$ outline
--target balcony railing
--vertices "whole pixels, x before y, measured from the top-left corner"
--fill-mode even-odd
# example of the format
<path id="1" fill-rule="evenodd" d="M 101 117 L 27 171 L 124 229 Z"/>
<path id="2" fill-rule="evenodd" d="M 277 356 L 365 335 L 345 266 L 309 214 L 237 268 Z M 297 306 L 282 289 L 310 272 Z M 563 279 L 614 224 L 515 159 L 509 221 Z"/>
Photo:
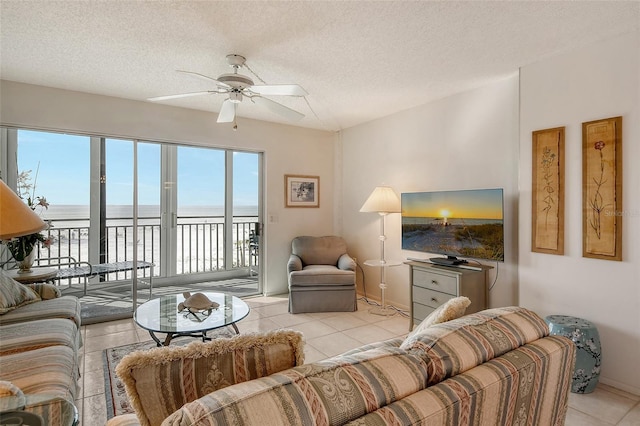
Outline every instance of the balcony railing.
<path id="1" fill-rule="evenodd" d="M 217 216 L 209 217 L 179 217 L 176 226 L 176 274 L 193 274 L 245 268 L 256 266 L 258 261 L 255 234 L 257 217 L 249 216 L 234 216 L 232 226 L 232 255 L 230 259 L 225 258 L 224 218 Z M 112 218 L 107 220 L 106 232 L 105 257 L 100 263 L 120 262 L 133 260 L 134 249 L 137 248 L 138 260 L 154 263 L 154 275 L 159 276 L 160 272 L 171 268 L 163 268 L 163 260 L 160 255 L 162 242 L 159 217 L 138 219 L 138 229 L 135 233 L 130 218 Z M 49 248 L 38 247 L 37 264 L 49 264 L 51 259 L 72 258 L 79 262 L 90 262 L 89 251 L 89 219 L 65 219 L 51 222 L 51 226 L 46 232 L 53 242 Z M 111 279 L 121 279 L 125 276 L 115 276 Z"/>

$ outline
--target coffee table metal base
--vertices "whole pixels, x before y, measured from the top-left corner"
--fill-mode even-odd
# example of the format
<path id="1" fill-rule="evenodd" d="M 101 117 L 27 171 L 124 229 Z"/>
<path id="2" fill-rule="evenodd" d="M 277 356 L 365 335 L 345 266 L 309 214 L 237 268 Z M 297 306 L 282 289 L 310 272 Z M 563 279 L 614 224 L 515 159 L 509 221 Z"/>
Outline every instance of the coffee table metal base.
<path id="1" fill-rule="evenodd" d="M 164 341 L 158 338 L 153 331 L 149 330 L 149 333 L 151 337 L 156 343 L 158 347 L 168 346 L 174 337 L 189 337 L 202 338 L 203 342 L 212 340 L 212 338 L 207 336 L 207 331 L 198 332 L 194 333 L 179 333 L 167 332 Z M 231 326 L 232 326 L 236 334 L 240 334 L 239 330 L 234 322 Z"/>

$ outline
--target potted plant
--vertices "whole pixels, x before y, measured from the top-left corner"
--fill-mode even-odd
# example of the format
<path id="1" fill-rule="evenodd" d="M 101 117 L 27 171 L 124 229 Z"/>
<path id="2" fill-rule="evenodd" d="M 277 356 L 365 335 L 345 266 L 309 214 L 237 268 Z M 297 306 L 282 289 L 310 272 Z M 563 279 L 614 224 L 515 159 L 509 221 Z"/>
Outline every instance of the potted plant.
<path id="1" fill-rule="evenodd" d="M 4 243 L 19 266 L 19 273 L 26 273 L 31 272 L 31 267 L 33 264 L 37 250 L 34 249 L 39 242 L 43 247 L 49 248 L 52 242 L 51 238 L 45 236 L 41 232 L 31 234 L 14 238 Z M 18 177 L 18 196 L 24 200 L 23 192 L 27 192 L 31 188 L 31 195 L 26 197 L 26 203 L 33 211 L 47 209 L 49 205 L 45 197 L 39 196 L 35 198 L 35 184 L 29 183 L 31 170 L 28 171 L 21 172 Z"/>

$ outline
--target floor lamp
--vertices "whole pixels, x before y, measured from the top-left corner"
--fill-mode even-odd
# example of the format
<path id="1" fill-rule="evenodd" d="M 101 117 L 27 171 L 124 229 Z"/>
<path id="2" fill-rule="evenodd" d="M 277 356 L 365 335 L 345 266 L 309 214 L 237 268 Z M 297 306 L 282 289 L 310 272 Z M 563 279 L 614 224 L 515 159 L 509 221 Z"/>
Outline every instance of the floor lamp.
<path id="1" fill-rule="evenodd" d="M 379 286 L 381 290 L 381 307 L 371 309 L 370 313 L 378 315 L 388 316 L 393 315 L 397 312 L 386 307 L 385 291 L 387 286 L 385 280 L 386 267 L 400 265 L 401 262 L 392 261 L 390 262 L 385 259 L 385 242 L 386 238 L 384 228 L 386 215 L 390 213 L 399 213 L 401 209 L 400 199 L 392 188 L 388 186 L 378 186 L 373 191 L 360 210 L 360 212 L 377 212 L 380 216 L 380 258 L 376 260 L 368 260 L 363 263 L 369 266 L 378 266 L 380 269 L 380 282 Z"/>

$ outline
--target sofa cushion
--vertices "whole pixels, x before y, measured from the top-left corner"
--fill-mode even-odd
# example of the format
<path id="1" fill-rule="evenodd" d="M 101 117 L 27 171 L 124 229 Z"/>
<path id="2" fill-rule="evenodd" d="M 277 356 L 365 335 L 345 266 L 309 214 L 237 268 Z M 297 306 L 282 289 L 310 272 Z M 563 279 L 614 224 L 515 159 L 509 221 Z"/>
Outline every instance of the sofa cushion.
<path id="1" fill-rule="evenodd" d="M 74 401 L 77 393 L 76 382 L 79 376 L 76 360 L 75 350 L 67 346 L 56 345 L 7 355 L 0 356 L 0 380 L 9 381 L 22 390 L 25 395 L 44 395 L 50 398 L 60 398 L 69 401 Z"/>
<path id="2" fill-rule="evenodd" d="M 430 314 L 413 330 L 412 335 L 420 333 L 430 326 L 463 317 L 467 308 L 472 302 L 466 297 L 462 296 L 460 297 L 454 297 L 438 307 Z"/>
<path id="3" fill-rule="evenodd" d="M 63 426 L 72 425 L 77 417 L 77 411 L 74 405 L 70 402 L 64 399 L 47 395 L 26 395 L 16 386 L 12 383 L 7 381 L 0 381 L 0 412 L 12 411 L 17 407 L 23 407 L 23 410 L 37 415 L 43 420 L 42 424 L 51 426 L 58 425 Z M 19 423 L 7 422 L 7 426 Z"/>
<path id="4" fill-rule="evenodd" d="M 289 276 L 289 286 L 309 286 L 324 285 L 347 286 L 353 286 L 355 282 L 355 274 L 353 271 L 345 270 L 341 270 L 334 266 L 326 265 L 310 265 L 299 271 L 293 271 Z"/>
<path id="5" fill-rule="evenodd" d="M 348 356 L 343 355 L 326 360 L 293 368 L 267 377 L 228 387 L 207 395 L 186 405 L 164 421 L 163 425 L 187 425 L 200 424 L 235 425 L 239 424 L 264 426 L 290 424 L 343 424 L 425 388 L 426 384 L 426 365 L 420 357 L 407 353 L 399 348 L 388 346 L 352 354 Z"/>
<path id="6" fill-rule="evenodd" d="M 41 320 L 29 321 L 22 323 L 7 324 L 0 327 L 0 356 L 51 346 L 60 345 L 67 346 L 75 350 L 80 347 L 80 331 L 74 322 L 67 319 L 54 318 Z"/>
<path id="7" fill-rule="evenodd" d="M 249 333 L 227 338 L 219 338 L 207 343 L 193 342 L 184 347 L 166 347 L 134 352 L 124 357 L 116 368 L 116 372 L 124 384 L 128 397 L 142 425 L 159 425 L 165 418 L 185 404 L 211 392 L 238 383 L 269 375 L 303 363 L 304 353 L 301 333 L 289 330 L 278 330 L 263 334 Z"/>
<path id="8" fill-rule="evenodd" d="M 5 274 L 3 270 L 0 269 L 0 315 L 4 314 L 21 306 L 41 300 L 39 296 L 30 288 L 24 285 L 19 283 Z"/>
<path id="9" fill-rule="evenodd" d="M 456 375 L 505 353 L 549 334 L 549 329 L 543 319 L 533 312 L 521 307 L 507 307 L 486 310 L 443 323 L 434 325 L 419 333 L 409 336 L 400 347 L 423 357 L 427 363 L 429 386 L 450 377 Z"/>
<path id="10" fill-rule="evenodd" d="M 79 300 L 73 296 L 61 296 L 63 297 L 47 300 L 43 300 L 39 302 L 22 306 L 18 309 L 13 310 L 0 316 L 0 325 L 52 318 L 58 318 L 69 319 L 75 322 L 76 326 L 80 328 L 81 322 L 81 310 Z"/>

